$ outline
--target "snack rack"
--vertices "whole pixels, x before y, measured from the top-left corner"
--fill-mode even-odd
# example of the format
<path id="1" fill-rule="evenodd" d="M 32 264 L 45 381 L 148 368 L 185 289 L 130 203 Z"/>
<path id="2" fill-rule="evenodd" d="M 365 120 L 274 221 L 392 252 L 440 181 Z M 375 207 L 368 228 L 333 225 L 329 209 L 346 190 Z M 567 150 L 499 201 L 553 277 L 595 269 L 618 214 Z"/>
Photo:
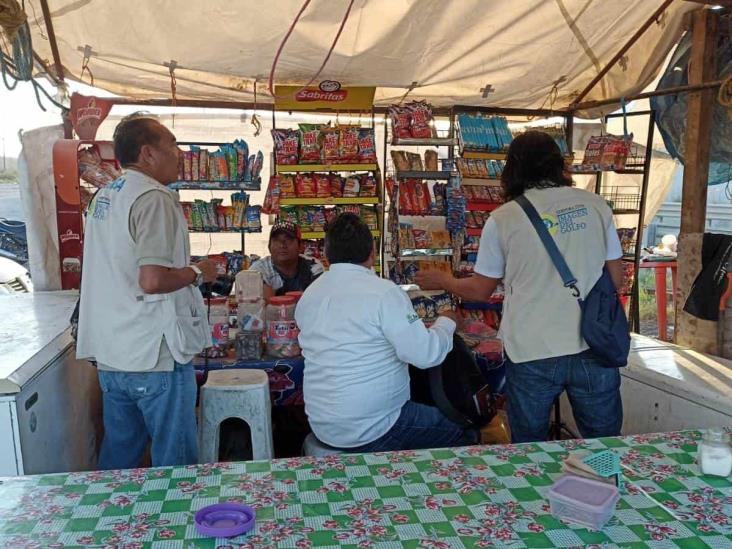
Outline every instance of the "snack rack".
<path id="1" fill-rule="evenodd" d="M 120 175 L 121 171 L 114 155 L 113 144 L 108 141 L 75 140 L 60 139 L 53 146 L 53 162 L 56 197 L 62 289 L 76 289 L 80 288 L 83 248 L 83 212 L 94 192 Z M 260 182 L 226 181 L 181 181 L 170 186 L 178 190 L 240 191 L 245 190 L 259 190 Z M 221 143 L 180 143 L 179 145 L 195 145 L 203 147 L 225 145 Z M 84 155 L 97 157 L 98 165 L 91 166 L 83 160 Z M 244 253 L 245 232 L 241 232 L 242 253 Z"/>
<path id="2" fill-rule="evenodd" d="M 457 276 L 472 276 L 483 227 L 492 212 L 503 204 L 503 194 L 500 179 L 506 157 L 506 151 L 512 138 L 505 119 L 500 112 L 487 111 L 460 107 L 455 109 L 455 115 L 460 157 L 455 162 L 457 171 L 460 176 L 460 192 L 464 199 L 465 218 L 463 230 L 453 232 L 453 240 L 461 243 L 455 267 Z M 486 363 L 499 364 L 502 345 L 495 338 L 495 334 L 500 324 L 503 296 L 500 287 L 486 303 L 480 303 L 463 301 L 461 305 L 462 315 L 470 326 L 471 336 L 476 339 L 476 351 L 479 356 L 493 357 L 493 361 L 487 359 Z M 466 117 L 481 122 L 484 130 L 491 127 L 493 118 L 504 123 L 504 135 L 502 140 L 498 139 L 495 143 L 479 145 L 473 140 L 467 138 L 468 131 L 463 128 L 461 123 Z M 498 134 L 494 131 L 491 138 L 497 138 Z"/>
<path id="3" fill-rule="evenodd" d="M 410 273 L 417 265 L 452 270 L 455 248 L 446 227 L 446 209 L 445 193 L 450 181 L 458 175 L 453 169 L 454 154 L 457 143 L 454 134 L 453 118 L 450 112 L 448 129 L 440 134 L 434 128 L 435 137 L 408 137 L 395 135 L 393 121 L 385 120 L 384 145 L 385 162 L 390 166 L 390 176 L 387 188 L 389 195 L 389 247 L 385 251 L 385 263 L 389 264 L 389 276 L 400 283 L 411 283 Z M 413 196 L 418 188 L 422 189 L 420 196 L 424 196 L 422 206 L 404 212 L 406 194 Z M 410 221 L 409 225 L 420 227 L 412 229 L 400 227 L 402 221 Z M 434 151 L 433 146 L 444 153 L 442 158 Z M 425 150 L 424 158 L 413 149 Z M 431 153 L 433 165 L 429 166 L 427 158 Z M 411 158 L 411 164 L 407 165 L 407 158 Z"/>
<path id="4" fill-rule="evenodd" d="M 53 162 L 59 247 L 59 256 L 61 276 L 61 285 L 63 290 L 80 289 L 83 249 L 84 231 L 83 212 L 95 190 L 94 186 L 83 180 L 81 176 L 81 167 L 80 156 L 84 150 L 94 151 L 98 156 L 101 166 L 108 169 L 110 182 L 114 178 L 110 173 L 120 170 L 114 156 L 113 143 L 106 141 L 60 139 L 53 144 Z M 100 177 L 99 186 L 104 184 Z"/>
<path id="5" fill-rule="evenodd" d="M 638 273 L 640 267 L 645 216 L 655 125 L 655 112 L 651 110 L 610 114 L 604 117 L 605 126 L 611 119 L 636 116 L 648 117 L 648 135 L 644 154 L 639 154 L 635 145 L 631 144 L 631 150 L 623 166 L 614 170 L 605 170 L 585 171 L 575 165 L 572 172 L 595 175 L 594 191 L 608 202 L 616 216 L 634 216 L 636 221 L 632 229 L 618 229 L 624 254 L 623 257 L 626 282 L 623 294 L 630 297 L 629 318 L 631 331 L 640 331 L 640 319 Z M 603 178 L 605 171 L 611 171 L 624 177 L 622 184 L 610 184 Z M 630 177 L 636 177 L 635 182 Z M 641 178 L 638 183 L 637 176 Z"/>
<path id="6" fill-rule="evenodd" d="M 324 223 L 326 208 L 329 216 L 338 211 L 358 211 L 360 215 L 366 214 L 375 243 L 377 261 L 373 268 L 377 273 L 381 273 L 381 243 L 382 239 L 384 186 L 376 155 L 374 138 L 374 148 L 372 161 L 364 162 L 331 162 L 303 163 L 298 149 L 298 163 L 283 163 L 277 156 L 277 147 L 273 147 L 273 176 L 283 178 L 291 177 L 296 179 L 315 178 L 342 179 L 347 180 L 355 178 L 361 181 L 375 181 L 375 187 L 366 193 L 359 183 L 359 190 L 354 193 L 347 193 L 342 187 L 341 192 L 322 193 L 302 192 L 298 189 L 286 195 L 280 195 L 278 219 L 287 219 L 287 216 L 296 216 L 298 225 L 302 227 L 302 240 L 311 242 L 305 246 L 318 251 L 314 254 L 327 267 L 327 260 L 321 255 L 322 247 L 325 236 Z M 334 129 L 341 128 L 339 121 L 340 112 L 323 109 L 316 112 L 325 116 L 336 115 Z M 359 131 L 368 130 L 375 134 L 374 115 L 372 110 L 370 114 L 371 127 L 359 127 Z M 273 132 L 278 131 L 276 120 L 277 109 L 273 109 Z M 283 207 L 287 209 L 287 214 L 283 211 Z"/>
<path id="7" fill-rule="evenodd" d="M 225 196 L 224 193 L 242 193 L 246 191 L 259 191 L 261 187 L 261 175 L 247 181 L 240 178 L 221 178 L 190 176 L 182 170 L 180 180 L 170 186 L 170 188 L 179 192 L 190 191 L 210 191 L 212 198 L 216 192 L 218 196 Z M 241 254 L 245 253 L 245 233 L 256 233 L 261 232 L 261 221 L 252 227 L 236 228 L 219 225 L 216 227 L 204 227 L 198 228 L 189 226 L 189 233 L 241 233 Z M 216 142 L 179 142 L 177 146 L 190 148 L 197 147 L 207 151 L 211 148 L 228 146 L 230 143 Z M 257 208 L 259 206 L 248 206 Z M 203 173 L 200 169 L 198 173 Z"/>

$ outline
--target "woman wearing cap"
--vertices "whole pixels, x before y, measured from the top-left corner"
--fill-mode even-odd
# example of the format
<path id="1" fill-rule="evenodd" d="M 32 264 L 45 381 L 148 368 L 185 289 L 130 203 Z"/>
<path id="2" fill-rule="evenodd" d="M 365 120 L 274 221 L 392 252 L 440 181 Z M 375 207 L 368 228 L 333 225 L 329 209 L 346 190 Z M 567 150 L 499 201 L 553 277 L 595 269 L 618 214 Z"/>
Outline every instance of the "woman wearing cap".
<path id="1" fill-rule="evenodd" d="M 292 291 L 303 291 L 319 276 L 324 272 L 323 265 L 315 259 L 311 259 L 300 255 L 301 241 L 301 235 L 299 227 L 289 222 L 277 222 L 271 229 L 268 248 L 271 255 L 258 260 L 251 265 L 250 269 L 259 272 L 262 276 L 264 284 L 264 297 L 268 298 L 275 295 L 280 296 Z"/>

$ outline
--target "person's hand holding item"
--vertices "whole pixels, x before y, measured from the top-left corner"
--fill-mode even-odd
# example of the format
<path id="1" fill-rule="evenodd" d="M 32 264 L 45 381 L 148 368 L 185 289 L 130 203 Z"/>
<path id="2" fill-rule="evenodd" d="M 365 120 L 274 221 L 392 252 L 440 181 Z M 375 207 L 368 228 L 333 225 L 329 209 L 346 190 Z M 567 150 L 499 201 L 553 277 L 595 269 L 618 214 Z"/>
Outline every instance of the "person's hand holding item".
<path id="1" fill-rule="evenodd" d="M 195 264 L 196 267 L 202 271 L 203 277 L 203 283 L 211 283 L 216 281 L 218 274 L 216 264 L 212 261 L 208 259 L 205 259 Z"/>
<path id="2" fill-rule="evenodd" d="M 448 290 L 449 281 L 453 278 L 450 274 L 442 271 L 432 270 L 425 271 L 421 270 L 415 274 L 415 283 L 423 290 Z"/>

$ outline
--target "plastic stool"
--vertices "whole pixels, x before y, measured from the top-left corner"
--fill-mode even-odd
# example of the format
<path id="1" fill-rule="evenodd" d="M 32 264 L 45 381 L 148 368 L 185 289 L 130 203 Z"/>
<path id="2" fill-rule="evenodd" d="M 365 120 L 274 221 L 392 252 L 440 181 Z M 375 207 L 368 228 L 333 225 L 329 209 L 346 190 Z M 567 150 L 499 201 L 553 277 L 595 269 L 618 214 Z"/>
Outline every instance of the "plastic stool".
<path id="1" fill-rule="evenodd" d="M 210 463 L 219 461 L 220 426 L 223 421 L 230 418 L 237 418 L 246 422 L 250 428 L 253 460 L 273 459 L 273 447 L 271 406 L 268 375 L 262 370 L 235 369 L 230 370 L 209 370 L 208 379 L 201 389 L 200 453 L 199 462 Z"/>
<path id="2" fill-rule="evenodd" d="M 343 450 L 331 447 L 322 442 L 312 432 L 307 435 L 304 441 L 302 452 L 303 456 L 323 457 L 331 455 L 336 455 L 344 453 Z"/>

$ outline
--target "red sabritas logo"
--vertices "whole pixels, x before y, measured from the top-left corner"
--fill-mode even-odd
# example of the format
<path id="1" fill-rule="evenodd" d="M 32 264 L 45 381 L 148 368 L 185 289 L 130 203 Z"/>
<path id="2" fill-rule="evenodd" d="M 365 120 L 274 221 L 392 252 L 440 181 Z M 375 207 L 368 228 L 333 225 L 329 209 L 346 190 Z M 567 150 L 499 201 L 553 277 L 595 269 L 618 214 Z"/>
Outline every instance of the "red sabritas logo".
<path id="1" fill-rule="evenodd" d="M 320 101 L 331 102 L 341 102 L 345 100 L 347 96 L 347 90 L 327 91 L 328 92 L 313 88 L 308 88 L 299 91 L 295 97 L 297 101 L 308 102 Z"/>

